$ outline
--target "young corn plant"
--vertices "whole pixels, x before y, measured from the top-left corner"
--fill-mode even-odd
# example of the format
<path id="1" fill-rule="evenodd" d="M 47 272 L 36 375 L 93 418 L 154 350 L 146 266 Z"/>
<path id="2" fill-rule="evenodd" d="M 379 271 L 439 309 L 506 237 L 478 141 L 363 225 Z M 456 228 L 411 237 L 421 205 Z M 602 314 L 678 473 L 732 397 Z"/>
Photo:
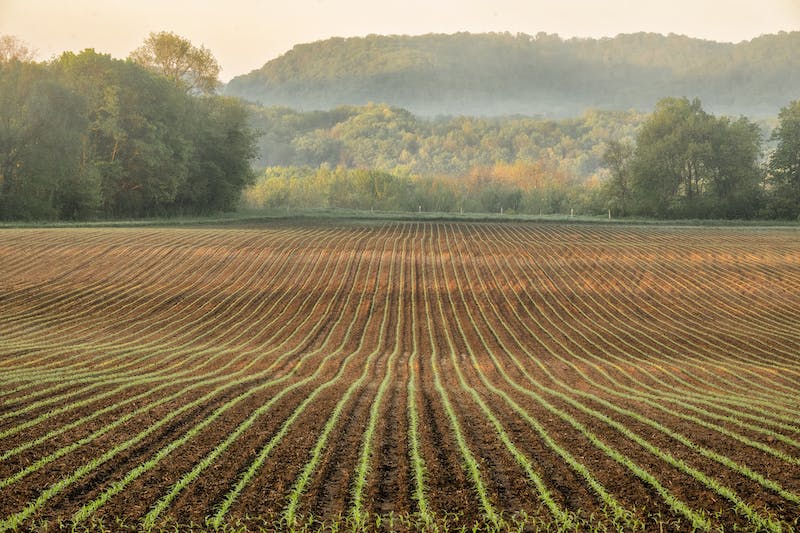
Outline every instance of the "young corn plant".
<path id="1" fill-rule="evenodd" d="M 339 380 L 350 362 L 361 349 L 364 339 L 362 338 L 357 349 L 347 355 L 334 378 L 319 387 L 306 397 L 283 424 L 278 432 L 259 452 L 248 468 L 241 476 L 236 484 L 226 495 L 218 506 L 217 511 L 211 520 L 211 524 L 216 528 L 224 523 L 225 517 L 238 496 L 251 481 L 273 450 L 286 434 L 294 423 L 304 411 L 316 398 L 320 394 Z M 349 338 L 355 324 L 355 314 L 351 319 L 341 343 L 336 349 L 330 351 L 311 378 L 304 380 L 310 382 L 318 375 L 327 362 L 341 356 L 344 345 L 345 339 Z M 326 346 L 335 328 L 332 327 L 321 346 Z M 362 292 L 359 299 L 358 306 L 359 308 L 366 298 L 366 292 Z M 370 279 L 372 270 L 371 262 L 366 277 Z M 349 302 L 353 293 L 346 295 L 345 306 Z M 359 263 L 356 275 L 361 271 L 361 264 Z M 344 317 L 340 316 L 338 323 Z"/>
<path id="2" fill-rule="evenodd" d="M 333 430 L 337 424 L 342 412 L 352 396 L 366 381 L 371 368 L 375 363 L 374 359 L 379 355 L 380 347 L 368 355 L 361 374 L 358 379 L 353 382 L 336 405 L 331 415 L 323 428 L 311 453 L 311 457 L 304 466 L 295 483 L 288 497 L 288 502 L 283 514 L 284 521 L 290 525 L 296 523 L 300 498 L 305 491 L 313 474 L 322 458 L 322 453 Z M 389 298 L 389 291 L 386 291 L 383 316 L 376 346 L 381 347 L 386 333 L 386 327 L 388 322 Z M 374 315 L 375 298 L 372 299 L 370 311 L 370 316 Z M 392 279 L 394 263 L 390 267 L 389 279 Z M 380 268 L 377 276 L 380 278 Z"/>

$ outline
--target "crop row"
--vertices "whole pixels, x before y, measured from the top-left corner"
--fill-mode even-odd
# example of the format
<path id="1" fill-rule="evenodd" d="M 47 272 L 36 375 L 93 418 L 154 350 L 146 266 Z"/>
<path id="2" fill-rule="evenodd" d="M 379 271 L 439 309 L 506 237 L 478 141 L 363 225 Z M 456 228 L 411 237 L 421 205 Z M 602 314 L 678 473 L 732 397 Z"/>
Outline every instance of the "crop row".
<path id="1" fill-rule="evenodd" d="M 314 224 L 216 229 L 9 230 L 0 235 L 0 385 L 0 530 L 30 528 L 54 521 L 81 527 L 105 520 L 147 529 L 177 522 L 204 523 L 208 529 L 269 524 L 302 530 L 310 524 L 362 528 L 397 519 L 401 527 L 445 530 L 462 526 L 642 529 L 715 529 L 792 530 L 800 513 L 800 359 L 800 239 L 790 230 L 390 222 L 330 225 Z"/>

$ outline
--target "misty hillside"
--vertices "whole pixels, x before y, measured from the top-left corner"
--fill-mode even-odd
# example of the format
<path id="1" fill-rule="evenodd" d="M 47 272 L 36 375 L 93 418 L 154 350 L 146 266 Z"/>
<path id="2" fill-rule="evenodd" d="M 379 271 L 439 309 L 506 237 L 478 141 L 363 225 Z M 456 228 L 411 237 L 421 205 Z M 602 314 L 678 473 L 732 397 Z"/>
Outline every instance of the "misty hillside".
<path id="1" fill-rule="evenodd" d="M 644 33 L 620 35 L 614 38 L 564 40 L 555 35 L 471 34 L 408 36 L 370 36 L 363 38 L 335 38 L 298 46 L 249 74 L 234 78 L 225 88 L 225 93 L 268 105 L 284 105 L 303 110 L 332 108 L 341 105 L 383 102 L 424 115 L 451 114 L 490 115 L 519 114 L 561 117 L 578 115 L 588 108 L 650 110 L 658 99 L 665 96 L 699 97 L 707 110 L 717 113 L 757 116 L 775 115 L 780 108 L 800 96 L 800 32 L 779 33 L 736 44 L 716 42 L 679 36 Z"/>

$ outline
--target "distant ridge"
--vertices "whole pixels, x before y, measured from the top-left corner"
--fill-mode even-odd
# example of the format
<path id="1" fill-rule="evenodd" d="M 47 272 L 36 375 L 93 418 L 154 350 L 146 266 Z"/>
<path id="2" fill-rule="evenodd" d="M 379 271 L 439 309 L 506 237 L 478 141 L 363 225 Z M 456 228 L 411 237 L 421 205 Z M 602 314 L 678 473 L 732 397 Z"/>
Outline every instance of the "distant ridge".
<path id="1" fill-rule="evenodd" d="M 333 108 L 340 105 L 384 102 L 426 116 L 442 114 L 576 116 L 588 108 L 650 110 L 658 99 L 665 96 L 699 97 L 708 111 L 734 115 L 773 116 L 789 102 L 800 98 L 800 31 L 767 35 L 735 44 L 710 41 L 671 34 L 667 36 L 649 33 L 623 34 L 613 38 L 564 40 L 556 35 L 539 33 L 535 36 L 508 33 L 401 36 L 374 35 L 352 38 L 335 38 L 297 46 L 249 74 L 236 77 L 223 89 L 225 93 L 268 105 L 282 105 L 304 110 Z"/>

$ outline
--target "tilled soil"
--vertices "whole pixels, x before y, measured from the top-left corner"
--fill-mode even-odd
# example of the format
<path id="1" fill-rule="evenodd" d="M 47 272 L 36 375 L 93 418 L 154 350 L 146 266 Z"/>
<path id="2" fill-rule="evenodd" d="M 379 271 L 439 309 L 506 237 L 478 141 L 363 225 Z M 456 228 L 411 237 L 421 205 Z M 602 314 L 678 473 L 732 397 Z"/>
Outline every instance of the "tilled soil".
<path id="1" fill-rule="evenodd" d="M 0 530 L 101 522 L 138 528 L 153 523 L 212 528 L 211 520 L 253 528 L 335 524 L 383 529 L 526 525 L 529 530 L 559 526 L 684 531 L 696 525 L 718 529 L 798 528 L 800 504 L 800 235 L 792 229 L 638 227 L 440 222 L 303 223 L 277 222 L 252 227 L 12 230 L 0 231 Z M 419 481 L 412 460 L 412 446 L 418 446 L 425 476 Z M 411 443 L 412 405 L 418 414 L 417 443 Z M 362 489 L 356 482 L 362 456 L 368 462 Z M 327 438 L 321 433 L 338 411 Z M 297 524 L 284 523 L 291 508 Z M 353 514 L 357 498 L 365 515 Z"/>

